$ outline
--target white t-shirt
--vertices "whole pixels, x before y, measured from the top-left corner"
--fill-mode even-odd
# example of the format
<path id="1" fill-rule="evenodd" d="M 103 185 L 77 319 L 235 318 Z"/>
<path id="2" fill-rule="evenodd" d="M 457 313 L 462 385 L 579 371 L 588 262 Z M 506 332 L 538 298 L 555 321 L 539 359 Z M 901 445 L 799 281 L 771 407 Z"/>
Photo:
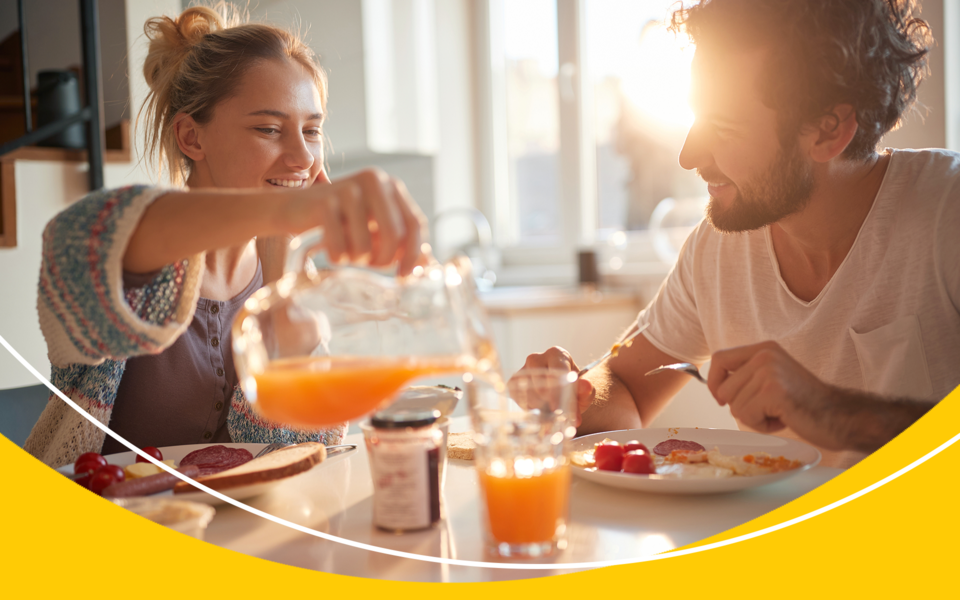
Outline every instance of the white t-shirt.
<path id="1" fill-rule="evenodd" d="M 657 348 L 681 360 L 702 363 L 718 350 L 769 340 L 776 341 L 804 366 L 827 383 L 897 397 L 941 399 L 960 384 L 960 154 L 941 150 L 894 150 L 877 196 L 847 257 L 818 296 L 808 303 L 796 297 L 782 280 L 769 228 L 738 234 L 721 234 L 705 221 L 688 238 L 675 265 L 654 300 L 639 316 L 640 323 L 651 322 L 644 334 Z M 822 451 L 825 465 L 847 467 L 864 457 L 863 453 Z"/>

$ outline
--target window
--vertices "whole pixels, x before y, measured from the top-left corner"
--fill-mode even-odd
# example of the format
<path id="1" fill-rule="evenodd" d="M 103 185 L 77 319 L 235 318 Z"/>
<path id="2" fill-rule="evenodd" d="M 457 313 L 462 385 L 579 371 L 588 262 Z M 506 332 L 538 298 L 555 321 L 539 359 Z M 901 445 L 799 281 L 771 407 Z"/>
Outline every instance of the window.
<path id="1" fill-rule="evenodd" d="M 524 245 L 543 246 L 557 245 L 561 241 L 560 186 L 560 138 L 558 92 L 557 6 L 555 0 L 526 0 L 519 2 L 505 2 L 503 15 L 505 64 L 506 68 L 506 120 L 509 193 L 509 201 L 506 205 L 511 214 L 508 220 L 510 238 L 520 240 Z"/>
<path id="2" fill-rule="evenodd" d="M 669 259 L 671 246 L 701 217 L 707 189 L 697 176 L 680 168 L 677 157 L 693 117 L 687 103 L 692 48 L 665 28 L 673 0 L 486 0 L 482 3 L 487 22 L 480 29 L 478 48 L 482 58 L 478 85 L 486 110 L 481 107 L 481 176 L 486 182 L 484 211 L 492 218 L 497 243 L 503 251 L 505 264 L 565 264 L 569 275 L 576 249 L 591 246 L 601 249 L 601 270 L 616 271 L 629 261 Z M 651 221 L 664 225 L 674 221 L 677 230 L 649 232 Z"/>
<path id="3" fill-rule="evenodd" d="M 706 195 L 705 187 L 695 174 L 684 170 L 678 164 L 677 155 L 694 117 L 687 103 L 692 51 L 663 24 L 668 2 L 623 0 L 586 0 L 586 74 L 593 97 L 594 143 L 597 166 L 598 227 L 602 231 L 646 229 L 655 208 L 665 197 L 682 198 Z"/>

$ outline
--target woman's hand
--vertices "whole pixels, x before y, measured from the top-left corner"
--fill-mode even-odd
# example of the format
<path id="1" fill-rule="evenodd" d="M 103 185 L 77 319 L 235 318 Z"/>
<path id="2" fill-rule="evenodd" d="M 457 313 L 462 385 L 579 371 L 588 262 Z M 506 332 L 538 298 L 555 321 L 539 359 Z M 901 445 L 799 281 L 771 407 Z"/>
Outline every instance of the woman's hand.
<path id="1" fill-rule="evenodd" d="M 284 229 L 297 233 L 318 225 L 324 228 L 324 245 L 331 261 L 337 262 L 348 260 L 374 266 L 385 266 L 398 262 L 398 275 L 408 275 L 422 259 L 427 228 L 425 217 L 410 196 L 402 182 L 377 169 L 370 169 L 327 183 L 319 181 L 303 191 L 295 192 L 296 197 L 283 212 Z"/>

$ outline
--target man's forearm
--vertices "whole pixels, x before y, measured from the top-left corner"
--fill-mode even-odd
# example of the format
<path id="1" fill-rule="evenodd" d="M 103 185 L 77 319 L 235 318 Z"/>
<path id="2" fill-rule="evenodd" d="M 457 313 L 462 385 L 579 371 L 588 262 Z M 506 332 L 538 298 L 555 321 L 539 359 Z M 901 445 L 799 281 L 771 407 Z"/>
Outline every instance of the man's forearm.
<path id="1" fill-rule="evenodd" d="M 641 428 L 642 424 L 634 399 L 624 384 L 605 365 L 601 365 L 584 376 L 593 384 L 595 391 L 595 398 L 590 407 L 583 413 L 581 424 L 577 431 L 577 435 L 583 435 L 605 431 Z"/>
<path id="2" fill-rule="evenodd" d="M 877 450 L 906 429 L 921 417 L 935 405 L 935 401 L 900 398 L 888 398 L 864 392 L 831 387 L 831 394 L 821 406 L 821 412 L 812 406 L 805 407 L 806 416 L 802 421 L 814 423 L 822 428 L 829 437 L 822 446 L 871 453 Z M 796 432 L 806 438 L 801 430 Z"/>

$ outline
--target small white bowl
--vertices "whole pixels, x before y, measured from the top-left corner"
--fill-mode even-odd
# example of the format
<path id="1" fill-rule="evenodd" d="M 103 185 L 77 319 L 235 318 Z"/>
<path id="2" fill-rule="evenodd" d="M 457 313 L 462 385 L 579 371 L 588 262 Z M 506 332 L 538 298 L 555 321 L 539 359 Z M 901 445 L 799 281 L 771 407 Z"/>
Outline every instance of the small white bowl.
<path id="1" fill-rule="evenodd" d="M 211 506 L 201 503 L 166 497 L 115 498 L 114 503 L 154 522 L 203 541 L 206 528 L 214 516 L 216 511 Z"/>

